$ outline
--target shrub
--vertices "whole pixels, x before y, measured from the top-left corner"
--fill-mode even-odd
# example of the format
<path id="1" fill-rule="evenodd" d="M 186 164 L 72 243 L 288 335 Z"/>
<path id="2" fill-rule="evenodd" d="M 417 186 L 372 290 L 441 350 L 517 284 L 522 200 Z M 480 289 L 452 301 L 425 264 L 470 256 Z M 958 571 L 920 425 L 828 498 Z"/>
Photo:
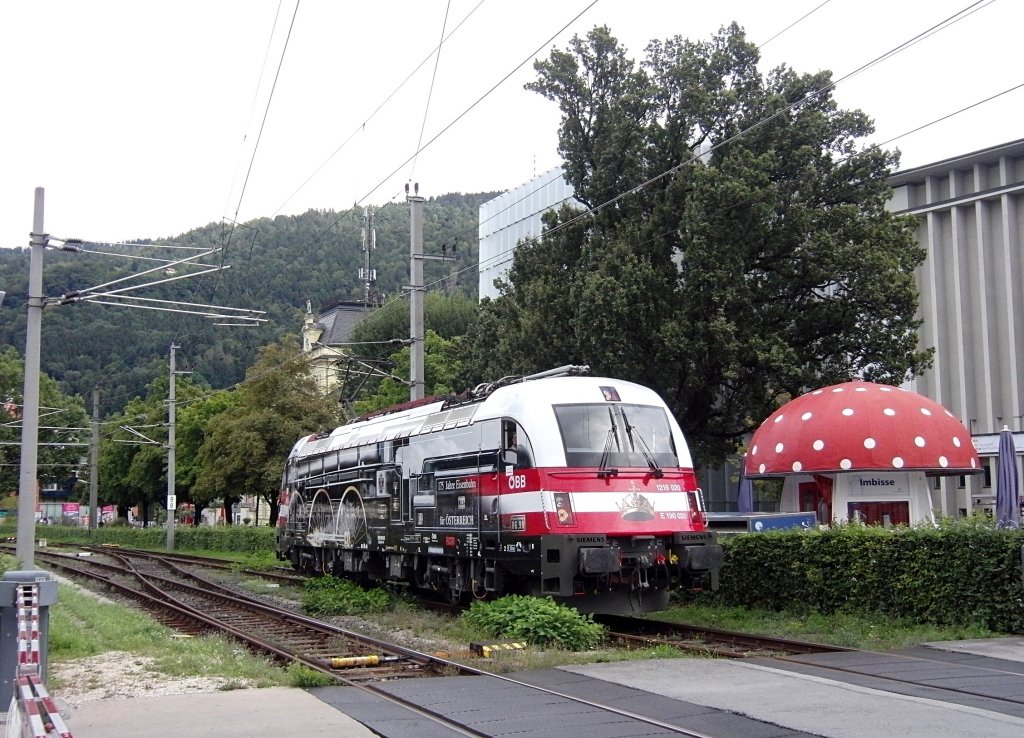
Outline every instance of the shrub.
<path id="1" fill-rule="evenodd" d="M 594 622 L 591 615 L 585 615 L 572 608 L 557 603 L 550 598 L 540 598 L 528 596 L 510 595 L 490 602 L 477 601 L 461 616 L 471 625 L 496 638 L 524 640 L 532 644 L 541 646 L 556 645 L 571 651 L 580 651 L 595 647 L 602 640 L 604 633 L 603 627 Z"/>
<path id="2" fill-rule="evenodd" d="M 247 554 L 273 553 L 276 532 L 274 528 L 237 525 L 233 526 L 189 526 L 177 524 L 175 528 L 175 547 L 182 550 L 233 552 Z M 79 526 L 52 525 L 48 526 L 37 526 L 36 535 L 49 540 L 93 545 L 112 544 L 130 548 L 161 549 L 166 546 L 166 527 L 141 528 L 119 525 L 108 525 L 92 530 Z"/>
<path id="3" fill-rule="evenodd" d="M 723 539 L 726 555 L 720 577 L 721 587 L 716 598 L 729 605 L 772 610 L 803 609 L 825 613 L 846 612 L 875 613 L 923 624 L 948 625 L 982 625 L 994 631 L 1024 633 L 1024 588 L 1022 584 L 1021 554 L 1024 549 L 1024 530 L 999 530 L 971 519 L 943 521 L 938 527 L 886 528 L 849 525 L 811 532 L 784 532 L 731 536 Z"/>
<path id="4" fill-rule="evenodd" d="M 298 662 L 292 662 L 286 669 L 287 676 L 289 685 L 294 688 L 314 688 L 335 685 L 336 683 L 330 676 L 314 670 Z"/>
<path id="5" fill-rule="evenodd" d="M 371 589 L 365 590 L 350 581 L 330 576 L 324 576 L 305 581 L 303 597 L 303 610 L 312 615 L 346 615 L 388 611 L 391 607 L 391 598 L 384 589 Z"/>

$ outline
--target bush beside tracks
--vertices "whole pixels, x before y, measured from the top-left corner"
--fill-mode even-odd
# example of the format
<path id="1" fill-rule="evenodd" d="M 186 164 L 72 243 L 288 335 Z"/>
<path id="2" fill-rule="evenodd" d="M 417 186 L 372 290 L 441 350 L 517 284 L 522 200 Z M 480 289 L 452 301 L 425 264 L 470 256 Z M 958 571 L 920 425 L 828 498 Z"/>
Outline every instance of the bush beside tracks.
<path id="1" fill-rule="evenodd" d="M 887 528 L 847 525 L 809 532 L 779 532 L 730 536 L 723 540 L 726 552 L 716 599 L 731 605 L 772 610 L 809 610 L 827 614 L 838 612 L 876 613 L 920 623 L 943 625 L 978 625 L 1003 633 L 1024 633 L 1024 580 L 1022 576 L 1024 530 L 997 530 L 988 519 L 977 518 L 943 521 L 937 527 Z"/>
<path id="2" fill-rule="evenodd" d="M 923 624 L 948 625 L 975 625 L 1006 633 L 1024 633 L 1024 577 L 1022 573 L 1024 530 L 998 530 L 984 517 L 942 521 L 937 527 L 887 528 L 846 525 L 810 532 L 775 532 L 726 536 L 721 539 L 726 551 L 718 592 L 708 598 L 714 602 L 753 609 L 881 614 Z M 238 526 L 178 526 L 175 531 L 175 548 L 182 550 L 232 553 L 273 557 L 275 529 L 267 527 Z M 37 539 L 159 550 L 166 546 L 165 528 L 136 529 L 125 526 L 105 526 L 92 532 L 79 527 L 54 525 L 36 527 Z M 0 534 L 14 535 L 13 525 L 7 525 Z"/>
<path id="3" fill-rule="evenodd" d="M 191 526 L 177 525 L 174 534 L 175 548 L 184 551 L 234 552 L 244 554 L 260 554 L 273 555 L 276 529 L 268 527 L 240 526 Z M 153 549 L 165 549 L 167 531 L 165 527 L 135 528 L 124 525 L 106 525 L 92 531 L 79 526 L 47 525 L 37 525 L 35 532 L 37 540 L 60 542 L 70 542 L 89 545 L 116 545 L 130 548 Z M 13 536 L 14 530 L 11 525 L 10 530 Z"/>

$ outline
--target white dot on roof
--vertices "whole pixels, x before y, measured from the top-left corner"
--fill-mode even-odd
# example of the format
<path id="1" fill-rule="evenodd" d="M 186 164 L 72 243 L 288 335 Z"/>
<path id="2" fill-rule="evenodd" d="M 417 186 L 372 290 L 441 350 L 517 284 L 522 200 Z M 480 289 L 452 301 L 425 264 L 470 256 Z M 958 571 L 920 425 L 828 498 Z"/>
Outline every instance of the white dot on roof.
<path id="1" fill-rule="evenodd" d="M 751 450 L 751 454 L 754 455 L 758 454 L 757 453 L 758 447 L 757 445 L 754 445 Z"/>
<path id="2" fill-rule="evenodd" d="M 887 387 L 879 387 L 879 390 L 883 392 L 888 392 L 892 391 L 891 388 Z"/>
<path id="3" fill-rule="evenodd" d="M 961 446 L 961 442 L 959 437 L 954 436 L 952 440 L 954 446 L 958 448 Z"/>
<path id="4" fill-rule="evenodd" d="M 902 468 L 904 462 L 902 458 L 897 456 L 892 459 L 892 465 L 896 468 Z"/>
<path id="5" fill-rule="evenodd" d="M 974 458 L 972 458 L 971 461 L 971 467 L 974 468 L 976 467 L 976 462 Z"/>
<path id="6" fill-rule="evenodd" d="M 792 465 L 792 469 L 794 472 L 798 472 L 802 470 L 802 463 L 799 461 L 795 461 Z"/>
<path id="7" fill-rule="evenodd" d="M 924 438 L 920 436 L 916 436 L 914 440 L 915 446 L 922 448 L 927 444 Z"/>
<path id="8" fill-rule="evenodd" d="M 825 445 L 824 441 L 819 439 L 814 441 L 812 445 L 814 450 L 819 451 L 823 449 Z"/>
<path id="9" fill-rule="evenodd" d="M 863 444 L 865 448 L 869 449 L 873 449 L 876 445 L 875 439 L 871 438 L 865 438 Z"/>
<path id="10" fill-rule="evenodd" d="M 813 395 L 818 395 L 822 393 L 824 391 L 820 389 L 818 390 L 816 390 L 811 393 Z"/>
<path id="11" fill-rule="evenodd" d="M 760 464 L 759 467 L 759 473 L 764 473 L 766 468 L 765 464 Z"/>
<path id="12" fill-rule="evenodd" d="M 835 393 L 840 393 L 844 391 L 844 388 L 840 387 L 836 387 L 838 388 L 833 388 L 832 392 Z"/>
<path id="13" fill-rule="evenodd" d="M 855 388 L 856 393 L 857 392 L 866 392 L 867 390 L 867 388 L 862 387 L 859 387 Z"/>
<path id="14" fill-rule="evenodd" d="M 843 458 L 840 462 L 840 467 L 845 470 L 852 468 L 852 460 Z"/>
<path id="15" fill-rule="evenodd" d="M 921 408 L 920 410 L 923 415 L 929 416 L 931 415 L 931 411 L 929 409 L 925 408 Z"/>
<path id="16" fill-rule="evenodd" d="M 851 408 L 846 408 L 842 411 L 842 415 L 846 416 L 848 417 L 853 415 L 855 411 Z"/>
<path id="17" fill-rule="evenodd" d="M 944 409 L 945 413 L 950 417 L 955 417 L 952 412 L 951 413 L 948 409 Z"/>
<path id="18" fill-rule="evenodd" d="M 778 443 L 777 443 L 775 447 L 775 451 L 776 453 L 780 453 L 782 452 L 784 448 L 784 444 L 780 442 Z"/>
<path id="19" fill-rule="evenodd" d="M 811 412 L 806 412 L 802 414 L 801 419 L 805 421 L 810 419 L 813 415 Z"/>
<path id="20" fill-rule="evenodd" d="M 941 467 L 948 467 L 948 461 L 947 457 L 943 456 L 940 456 L 938 460 Z"/>
<path id="21" fill-rule="evenodd" d="M 778 423 L 782 421 L 785 415 L 781 414 L 774 419 L 774 423 Z"/>
<path id="22" fill-rule="evenodd" d="M 896 413 L 895 409 L 889 408 L 884 408 L 883 413 L 887 416 L 894 416 Z"/>

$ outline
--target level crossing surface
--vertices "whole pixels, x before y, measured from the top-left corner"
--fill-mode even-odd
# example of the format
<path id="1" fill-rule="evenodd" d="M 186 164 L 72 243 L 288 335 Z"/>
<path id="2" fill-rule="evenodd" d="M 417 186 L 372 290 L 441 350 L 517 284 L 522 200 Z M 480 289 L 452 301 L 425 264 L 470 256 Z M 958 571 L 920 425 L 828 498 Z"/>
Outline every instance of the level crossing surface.
<path id="1" fill-rule="evenodd" d="M 634 723 L 558 696 L 571 695 L 695 730 L 715 738 L 794 738 L 819 735 L 836 738 L 1015 737 L 1024 736 L 1024 638 L 1009 638 L 938 644 L 890 654 L 843 653 L 801 657 L 798 661 L 694 659 L 660 659 L 571 666 L 514 674 L 514 678 L 548 689 L 537 693 L 492 677 L 445 677 L 385 683 L 389 692 L 455 717 L 481 735 L 551 738 L 650 736 L 671 735 L 671 731 Z M 326 687 L 309 690 L 276 688 L 101 701 L 84 705 L 69 713 L 68 724 L 76 738 L 97 738 L 217 736 L 221 738 L 310 736 L 447 738 L 457 734 L 354 687 Z"/>

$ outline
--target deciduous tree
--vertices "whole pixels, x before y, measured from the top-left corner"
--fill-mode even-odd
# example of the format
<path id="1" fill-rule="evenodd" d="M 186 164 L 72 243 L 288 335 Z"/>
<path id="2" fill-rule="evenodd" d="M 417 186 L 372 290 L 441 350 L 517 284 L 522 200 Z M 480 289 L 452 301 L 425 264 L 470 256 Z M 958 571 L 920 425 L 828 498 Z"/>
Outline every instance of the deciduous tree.
<path id="1" fill-rule="evenodd" d="M 39 376 L 39 430 L 37 450 L 38 478 L 50 481 L 67 480 L 79 466 L 81 459 L 86 455 L 83 446 L 62 444 L 86 443 L 89 437 L 88 420 L 81 398 L 66 395 L 60 391 L 56 382 L 45 373 Z M 20 485 L 21 448 L 21 428 L 24 382 L 24 359 L 13 347 L 8 346 L 0 350 L 0 442 L 0 496 L 17 493 Z"/>
<path id="2" fill-rule="evenodd" d="M 268 502 L 271 511 L 269 524 L 275 525 L 278 513 L 278 492 L 286 458 L 296 441 L 305 434 L 332 430 L 338 422 L 337 405 L 320 392 L 299 352 L 298 340 L 293 336 L 287 336 L 278 342 L 265 347 L 237 390 L 237 404 L 216 415 L 209 421 L 208 436 L 197 453 L 197 472 L 192 492 L 195 498 L 207 504 L 216 499 L 222 500 L 226 521 L 231 522 L 231 508 L 244 495 L 260 496 Z"/>
<path id="3" fill-rule="evenodd" d="M 538 80 L 526 86 L 558 104 L 563 115 L 558 137 L 566 177 L 589 212 L 565 208 L 547 217 L 543 240 L 520 245 L 499 299 L 485 302 L 472 342 L 470 374 L 482 380 L 512 370 L 528 373 L 566 363 L 588 363 L 596 373 L 638 381 L 658 389 L 674 411 L 701 462 L 718 462 L 784 399 L 807 389 L 857 377 L 897 384 L 927 367 L 931 354 L 917 350 L 917 293 L 912 272 L 925 258 L 913 235 L 913 222 L 887 213 L 888 178 L 899 154 L 864 145 L 874 126 L 864 112 L 841 110 L 831 96 L 831 73 L 800 74 L 784 66 L 760 73 L 758 50 L 734 24 L 703 43 L 674 38 L 649 44 L 644 62 L 637 66 L 607 28 L 597 28 L 535 64 Z"/>

